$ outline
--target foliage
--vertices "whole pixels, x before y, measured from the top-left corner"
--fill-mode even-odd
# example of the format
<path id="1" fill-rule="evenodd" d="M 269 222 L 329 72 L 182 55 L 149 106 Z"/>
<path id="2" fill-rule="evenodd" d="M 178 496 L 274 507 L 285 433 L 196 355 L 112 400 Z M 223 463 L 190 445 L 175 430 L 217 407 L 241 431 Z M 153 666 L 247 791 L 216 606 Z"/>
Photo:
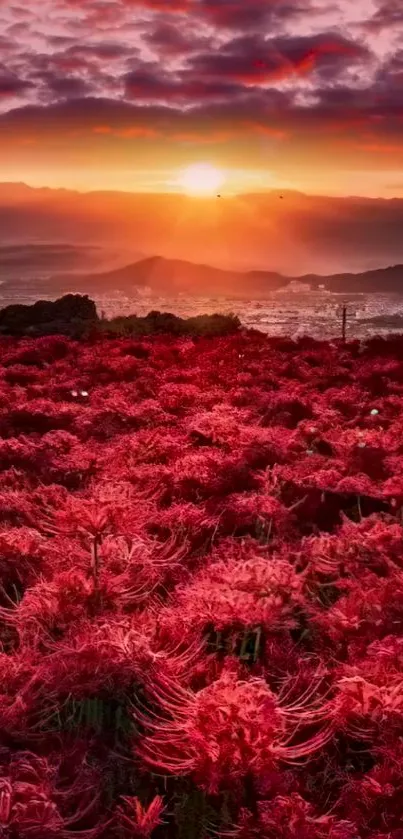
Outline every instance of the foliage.
<path id="1" fill-rule="evenodd" d="M 54 301 L 38 301 L 31 305 L 11 304 L 0 311 L 0 335 L 21 336 L 27 335 L 40 337 L 64 335 L 76 339 L 101 336 L 142 337 L 155 335 L 190 336 L 194 338 L 218 337 L 235 334 L 241 329 L 241 323 L 238 317 L 232 314 L 199 315 L 184 319 L 170 313 L 151 310 L 147 316 L 141 317 L 134 314 L 126 317 L 122 316 L 107 320 L 98 316 L 95 304 L 87 295 L 68 294 Z M 13 370 L 8 372 L 9 381 L 18 377 L 21 384 L 25 384 L 24 377 L 29 381 L 29 372 L 22 369 L 24 364 L 34 364 L 37 353 L 33 351 L 30 361 L 26 354 L 15 360 Z M 142 357 L 141 349 L 133 348 L 131 354 L 135 357 Z"/>
<path id="2" fill-rule="evenodd" d="M 0 311 L 0 330 L 1 334 L 18 335 L 30 334 L 37 335 L 67 334 L 73 337 L 80 337 L 90 325 L 97 321 L 96 304 L 86 296 L 69 294 L 55 301 L 38 301 L 32 305 L 13 304 L 8 306 Z"/>
<path id="3" fill-rule="evenodd" d="M 233 315 L 201 315 L 183 319 L 173 314 L 156 311 L 152 311 L 145 317 L 133 315 L 126 317 L 118 317 L 101 323 L 100 327 L 106 334 L 114 335 L 144 337 L 156 334 L 179 336 L 208 337 L 215 337 L 234 334 L 242 327 L 239 319 Z"/>

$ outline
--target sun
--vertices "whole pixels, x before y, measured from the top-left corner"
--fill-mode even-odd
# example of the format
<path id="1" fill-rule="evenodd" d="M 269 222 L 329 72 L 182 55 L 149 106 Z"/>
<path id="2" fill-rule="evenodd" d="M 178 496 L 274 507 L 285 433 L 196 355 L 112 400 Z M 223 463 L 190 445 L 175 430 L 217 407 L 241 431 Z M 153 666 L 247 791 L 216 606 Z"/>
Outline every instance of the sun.
<path id="1" fill-rule="evenodd" d="M 180 172 L 178 179 L 178 184 L 183 191 L 190 195 L 210 196 L 216 193 L 221 188 L 225 181 L 225 175 L 220 169 L 208 163 L 195 163 L 187 167 Z"/>

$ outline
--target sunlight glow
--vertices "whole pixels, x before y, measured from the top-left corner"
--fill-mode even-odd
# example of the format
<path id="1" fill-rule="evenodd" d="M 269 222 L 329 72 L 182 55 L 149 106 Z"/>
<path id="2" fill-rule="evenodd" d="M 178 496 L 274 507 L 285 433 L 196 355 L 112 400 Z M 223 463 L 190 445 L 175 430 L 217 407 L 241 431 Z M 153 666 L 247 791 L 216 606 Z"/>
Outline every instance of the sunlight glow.
<path id="1" fill-rule="evenodd" d="M 221 170 L 210 164 L 206 163 L 197 163 L 189 166 L 180 172 L 177 183 L 180 188 L 186 193 L 192 195 L 201 195 L 210 196 L 220 190 L 226 179 L 224 174 Z"/>

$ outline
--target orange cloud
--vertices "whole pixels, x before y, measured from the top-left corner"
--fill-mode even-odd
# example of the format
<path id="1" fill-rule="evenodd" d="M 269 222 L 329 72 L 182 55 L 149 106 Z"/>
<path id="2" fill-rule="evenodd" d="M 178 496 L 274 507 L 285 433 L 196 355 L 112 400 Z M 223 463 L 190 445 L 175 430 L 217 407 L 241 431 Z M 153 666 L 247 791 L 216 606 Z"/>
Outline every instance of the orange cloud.
<path id="1" fill-rule="evenodd" d="M 224 143 L 230 140 L 239 133 L 234 130 L 219 130 L 207 131 L 205 130 L 201 132 L 197 131 L 186 131 L 176 132 L 171 135 L 171 138 L 175 141 L 210 145 L 208 144 Z"/>
<path id="2" fill-rule="evenodd" d="M 93 133 L 101 135 L 109 135 L 125 139 L 140 138 L 153 138 L 159 136 L 159 132 L 154 128 L 147 126 L 134 126 L 118 129 L 108 125 L 100 125 L 93 128 Z"/>
<path id="3" fill-rule="evenodd" d="M 355 148 L 365 151 L 373 152 L 383 154 L 403 154 L 403 142 L 399 144 L 395 143 L 391 143 L 379 141 L 374 141 L 370 142 L 356 143 L 354 144 Z"/>
<path id="4" fill-rule="evenodd" d="M 250 121 L 244 123 L 244 127 L 246 130 L 272 138 L 272 139 L 283 140 L 290 136 L 290 132 L 284 130 L 271 125 L 264 124 Z"/>

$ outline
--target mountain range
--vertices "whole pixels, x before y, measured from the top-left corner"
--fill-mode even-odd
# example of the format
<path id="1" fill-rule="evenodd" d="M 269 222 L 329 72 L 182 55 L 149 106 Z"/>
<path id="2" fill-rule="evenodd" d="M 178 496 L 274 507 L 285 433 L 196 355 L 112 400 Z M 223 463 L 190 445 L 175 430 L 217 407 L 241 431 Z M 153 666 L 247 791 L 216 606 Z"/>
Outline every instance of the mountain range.
<path id="1" fill-rule="evenodd" d="M 99 294 L 118 291 L 130 296 L 141 290 L 147 289 L 154 294 L 166 296 L 181 294 L 209 296 L 250 297 L 263 298 L 273 292 L 282 290 L 287 291 L 290 286 L 295 290 L 324 290 L 335 293 L 369 293 L 392 292 L 397 293 L 403 291 L 403 264 L 356 274 L 344 273 L 323 276 L 311 274 L 298 277 L 284 275 L 269 271 L 254 271 L 242 272 L 230 271 L 182 260 L 174 260 L 156 256 L 141 260 L 114 270 L 85 274 L 66 274 L 53 277 L 46 285 L 59 293 L 71 291 Z"/>

